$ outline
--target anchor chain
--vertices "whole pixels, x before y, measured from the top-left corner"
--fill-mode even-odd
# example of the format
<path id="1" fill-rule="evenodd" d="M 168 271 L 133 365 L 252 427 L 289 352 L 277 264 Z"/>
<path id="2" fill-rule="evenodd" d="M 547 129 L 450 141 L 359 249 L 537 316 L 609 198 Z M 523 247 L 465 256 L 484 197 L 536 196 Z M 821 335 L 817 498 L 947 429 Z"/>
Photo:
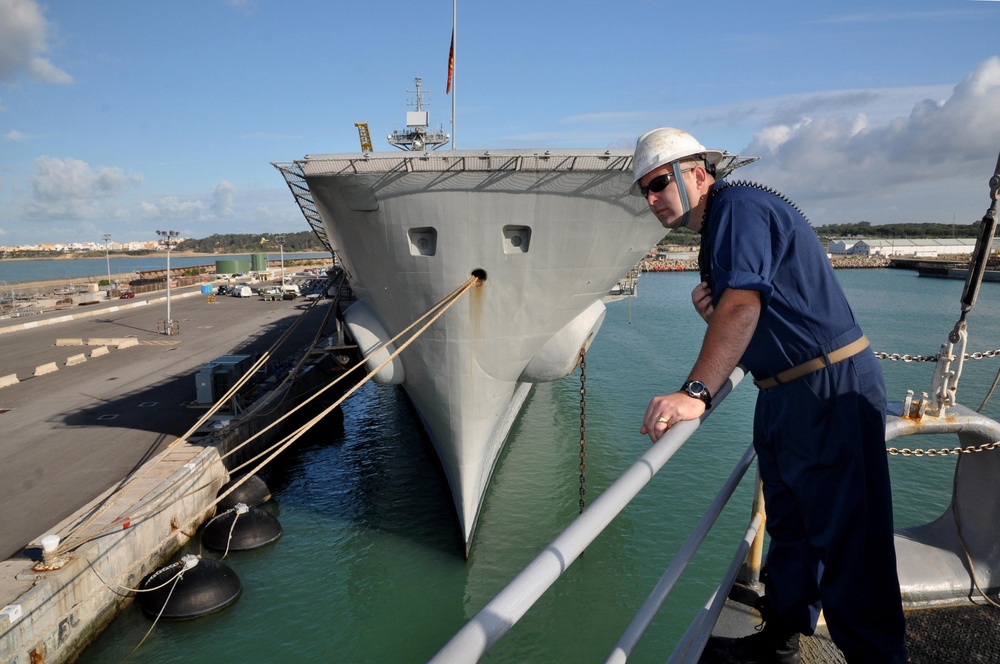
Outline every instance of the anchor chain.
<path id="1" fill-rule="evenodd" d="M 898 353 L 875 352 L 876 359 L 886 359 L 892 361 L 901 361 L 905 363 L 920 362 L 937 362 L 939 358 L 939 354 L 925 356 L 921 355 L 898 354 Z M 970 353 L 964 355 L 964 360 L 980 360 L 1000 356 L 1000 349 L 987 351 Z"/>
<path id="2" fill-rule="evenodd" d="M 919 449 L 899 448 L 893 447 L 887 448 L 887 453 L 891 456 L 899 456 L 934 457 L 974 453 L 986 451 L 991 451 L 1000 447 L 1000 441 L 992 441 L 994 442 L 985 443 L 978 445 L 965 447 Z"/>
<path id="3" fill-rule="evenodd" d="M 580 486 L 579 493 L 580 494 L 579 505 L 581 515 L 585 508 L 586 478 L 585 474 L 586 470 L 586 362 L 585 358 L 586 352 L 585 348 L 580 350 L 580 366 L 581 370 L 580 383 L 580 426 L 579 457 L 580 461 L 579 466 L 580 475 L 579 478 Z"/>

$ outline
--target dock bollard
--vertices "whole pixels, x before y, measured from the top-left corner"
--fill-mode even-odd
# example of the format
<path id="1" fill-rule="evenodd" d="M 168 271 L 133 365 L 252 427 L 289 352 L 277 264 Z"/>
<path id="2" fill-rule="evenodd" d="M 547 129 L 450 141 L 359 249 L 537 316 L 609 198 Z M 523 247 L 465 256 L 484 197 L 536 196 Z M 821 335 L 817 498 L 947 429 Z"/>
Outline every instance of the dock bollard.
<path id="1" fill-rule="evenodd" d="M 42 547 L 43 561 L 46 563 L 53 563 L 56 559 L 56 551 L 60 542 L 60 537 L 54 534 L 50 534 L 42 537 L 39 541 Z"/>

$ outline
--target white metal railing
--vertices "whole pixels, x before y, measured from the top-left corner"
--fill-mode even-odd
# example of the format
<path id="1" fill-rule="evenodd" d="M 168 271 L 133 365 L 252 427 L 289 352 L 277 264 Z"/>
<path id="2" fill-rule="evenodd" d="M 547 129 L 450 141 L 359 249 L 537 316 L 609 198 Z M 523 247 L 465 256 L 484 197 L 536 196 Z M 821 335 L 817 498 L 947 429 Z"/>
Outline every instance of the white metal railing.
<path id="1" fill-rule="evenodd" d="M 676 583 L 694 556 L 738 486 L 755 457 L 754 447 L 750 445 L 716 496 L 714 500 L 698 523 L 624 633 L 607 660 L 607 664 L 620 664 L 626 661 L 653 620 Z M 745 557 L 746 551 L 741 545 L 742 554 L 737 554 L 735 574 Z M 727 588 L 732 585 L 732 581 L 722 587 Z"/>
<path id="2" fill-rule="evenodd" d="M 442 648 L 430 661 L 438 663 L 476 662 L 513 626 L 601 533 L 691 436 L 708 416 L 717 408 L 705 412 L 700 420 L 683 421 L 673 426 L 613 483 L 578 517 L 457 633 Z M 719 405 L 745 375 L 743 367 L 737 367 L 713 401 Z M 742 477 L 752 458 L 745 455 L 725 486 L 735 489 L 734 476 Z M 715 519 L 707 514 L 698 525 L 707 524 L 708 528 Z M 704 534 L 694 534 L 692 538 L 703 539 Z M 652 597 L 647 603 L 658 601 Z"/>

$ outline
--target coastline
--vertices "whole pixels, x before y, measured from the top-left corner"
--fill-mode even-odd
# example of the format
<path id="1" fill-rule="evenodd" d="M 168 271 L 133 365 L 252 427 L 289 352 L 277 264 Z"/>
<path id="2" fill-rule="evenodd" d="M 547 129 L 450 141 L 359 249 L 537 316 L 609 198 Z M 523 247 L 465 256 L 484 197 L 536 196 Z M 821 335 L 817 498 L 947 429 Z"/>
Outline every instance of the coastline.
<path id="1" fill-rule="evenodd" d="M 95 284 L 108 278 L 107 271 L 95 269 L 89 274 L 81 274 L 77 276 L 62 276 L 39 278 L 43 274 L 32 274 L 35 278 L 25 281 L 20 281 L 17 276 L 0 271 L 0 285 L 4 291 L 13 290 L 31 295 L 39 295 L 41 290 L 77 285 Z M 66 256 L 46 258 L 10 258 L 0 261 L 0 268 L 7 261 L 11 261 L 10 272 L 18 270 L 12 263 L 28 263 L 69 265 L 68 261 L 90 261 L 99 262 L 103 268 L 105 261 L 103 256 L 99 258 Z M 286 253 L 284 257 L 286 269 L 298 269 L 302 267 L 330 263 L 330 255 L 318 256 L 319 252 Z M 243 254 L 208 254 L 193 252 L 181 252 L 171 251 L 171 259 L 204 259 L 203 265 L 212 267 L 205 273 L 214 272 L 215 261 Z M 145 262 L 166 261 L 166 252 L 138 256 L 131 254 L 110 255 L 109 259 L 134 264 L 139 261 Z M 111 281 L 126 283 L 136 278 L 138 273 L 134 270 L 124 271 L 112 262 L 111 269 L 119 268 L 111 273 Z M 192 265 L 174 265 L 177 271 L 190 269 Z M 278 264 L 278 259 L 273 259 L 274 264 Z"/>

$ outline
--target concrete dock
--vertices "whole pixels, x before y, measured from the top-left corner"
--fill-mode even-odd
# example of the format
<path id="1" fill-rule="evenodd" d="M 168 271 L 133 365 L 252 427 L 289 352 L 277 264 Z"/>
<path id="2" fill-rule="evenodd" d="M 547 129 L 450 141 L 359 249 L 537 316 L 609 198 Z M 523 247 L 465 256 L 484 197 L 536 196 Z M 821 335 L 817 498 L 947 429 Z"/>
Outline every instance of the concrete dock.
<path id="1" fill-rule="evenodd" d="M 263 352 L 310 307 L 305 300 L 279 301 L 221 296 L 212 301 L 196 287 L 174 290 L 171 297 L 172 318 L 179 322 L 180 333 L 169 337 L 156 332 L 167 308 L 163 294 L 0 322 L 0 487 L 0 662 L 68 662 L 117 612 L 125 600 L 119 590 L 132 587 L 187 540 L 207 514 L 206 509 L 227 477 L 217 444 L 192 441 L 165 450 L 171 442 L 190 428 L 207 409 L 196 404 L 195 372 L 206 363 L 222 355 L 256 355 Z M 94 528 L 102 534 L 55 562 L 41 563 L 40 538 L 47 534 L 65 534 L 89 516 L 98 516 Z M 332 301 L 324 300 L 311 309 L 282 350 L 296 351 L 311 340 Z M 133 483 L 112 509 L 103 502 L 125 478 L 143 466 L 141 481 Z M 123 509 L 144 516 L 131 521 Z"/>

